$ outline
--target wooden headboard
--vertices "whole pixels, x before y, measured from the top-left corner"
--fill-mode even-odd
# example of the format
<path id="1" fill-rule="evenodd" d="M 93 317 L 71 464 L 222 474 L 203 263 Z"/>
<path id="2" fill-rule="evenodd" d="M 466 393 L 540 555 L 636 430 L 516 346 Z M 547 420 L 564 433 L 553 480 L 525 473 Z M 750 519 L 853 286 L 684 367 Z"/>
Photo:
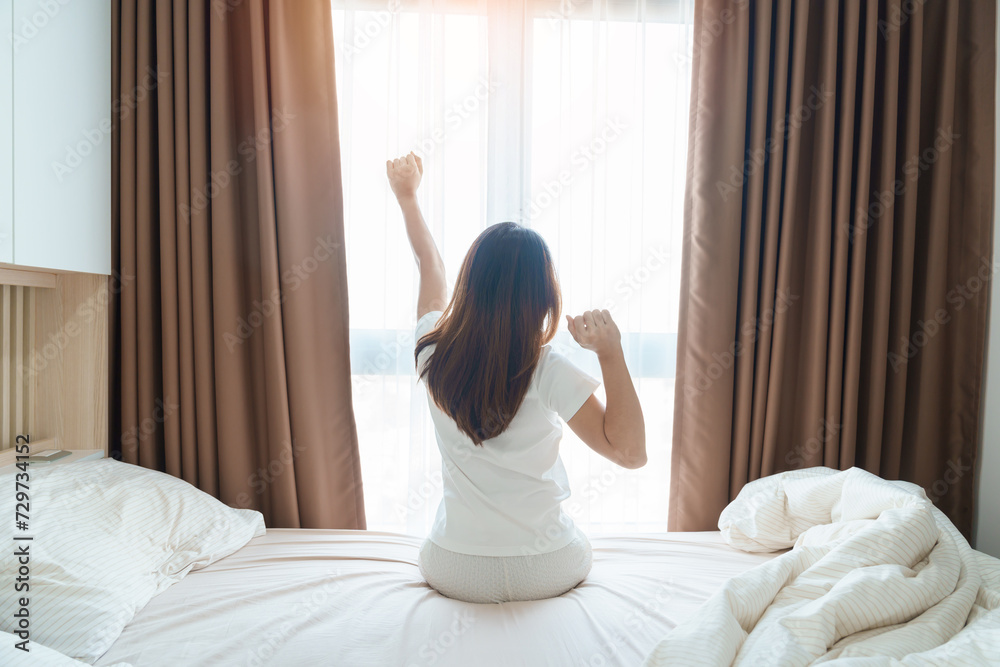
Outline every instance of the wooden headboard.
<path id="1" fill-rule="evenodd" d="M 56 446 L 67 449 L 102 449 L 107 453 L 108 442 L 109 342 L 109 278 L 104 275 L 34 271 L 0 265 L 0 347 L 3 357 L 0 384 L 0 451 L 13 447 L 15 435 L 29 434 L 32 440 L 54 439 Z"/>
<path id="2" fill-rule="evenodd" d="M 15 285 L 1 285 L 0 290 L 0 348 L 2 352 L 2 367 L 0 380 L 0 451 L 14 446 L 16 436 L 27 431 L 28 424 L 34 423 L 34 394 L 31 380 L 30 365 L 34 352 L 34 288 Z"/>

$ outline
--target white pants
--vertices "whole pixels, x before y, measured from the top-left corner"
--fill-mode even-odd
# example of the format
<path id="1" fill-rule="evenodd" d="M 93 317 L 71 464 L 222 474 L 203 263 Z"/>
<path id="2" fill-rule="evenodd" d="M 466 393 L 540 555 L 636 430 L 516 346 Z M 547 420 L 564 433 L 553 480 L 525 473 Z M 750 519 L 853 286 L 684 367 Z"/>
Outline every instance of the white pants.
<path id="1" fill-rule="evenodd" d="M 443 596 L 468 602 L 483 603 L 536 600 L 559 596 L 573 588 L 586 578 L 592 566 L 591 545 L 584 534 L 578 530 L 576 538 L 566 546 L 550 553 L 522 556 L 480 556 L 457 553 L 442 548 L 429 540 L 425 540 L 419 555 L 419 568 L 426 581 Z"/>

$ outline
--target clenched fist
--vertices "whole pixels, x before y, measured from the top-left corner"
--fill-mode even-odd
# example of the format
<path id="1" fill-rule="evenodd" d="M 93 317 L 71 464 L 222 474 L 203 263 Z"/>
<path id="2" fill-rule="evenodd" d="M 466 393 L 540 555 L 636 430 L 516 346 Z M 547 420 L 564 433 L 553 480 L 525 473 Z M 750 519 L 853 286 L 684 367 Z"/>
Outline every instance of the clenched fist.
<path id="1" fill-rule="evenodd" d="M 621 352 L 621 334 L 609 311 L 605 310 L 592 310 L 574 318 L 568 315 L 566 316 L 569 330 L 574 339 L 584 348 L 595 352 L 600 357 L 609 354 Z"/>
<path id="2" fill-rule="evenodd" d="M 386 161 L 387 175 L 391 188 L 397 199 L 414 196 L 421 180 L 423 170 L 421 158 L 412 152 L 400 158 Z"/>

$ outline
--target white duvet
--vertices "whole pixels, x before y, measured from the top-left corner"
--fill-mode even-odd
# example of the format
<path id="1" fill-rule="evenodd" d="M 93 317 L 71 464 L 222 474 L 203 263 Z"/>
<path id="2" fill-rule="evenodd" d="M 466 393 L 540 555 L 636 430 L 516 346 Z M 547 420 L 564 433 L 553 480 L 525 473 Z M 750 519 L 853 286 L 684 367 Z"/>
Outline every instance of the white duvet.
<path id="1" fill-rule="evenodd" d="M 903 482 L 889 482 L 856 468 L 841 472 L 826 468 L 813 468 L 771 476 L 748 484 L 720 516 L 720 529 L 730 546 L 749 552 L 765 552 L 794 547 L 791 551 L 731 579 L 690 618 L 667 634 L 646 658 L 646 667 L 673 665 L 805 665 L 830 661 L 838 665 L 1000 665 L 1000 561 L 973 550 L 952 523 L 929 501 L 919 487 Z"/>

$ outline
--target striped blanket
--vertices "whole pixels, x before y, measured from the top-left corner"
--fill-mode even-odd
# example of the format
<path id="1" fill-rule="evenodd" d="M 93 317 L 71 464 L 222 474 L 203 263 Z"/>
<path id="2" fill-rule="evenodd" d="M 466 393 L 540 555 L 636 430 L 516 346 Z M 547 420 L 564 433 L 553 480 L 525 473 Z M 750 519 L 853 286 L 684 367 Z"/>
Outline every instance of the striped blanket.
<path id="1" fill-rule="evenodd" d="M 856 468 L 841 472 L 827 468 L 812 468 L 770 476 L 748 484 L 720 516 L 719 526 L 727 542 L 735 548 L 751 552 L 791 550 L 727 582 L 692 618 L 672 630 L 652 651 L 644 663 L 647 667 L 674 665 L 804 665 L 829 662 L 842 666 L 1000 665 L 1000 561 L 975 550 L 915 484 L 887 481 Z"/>

